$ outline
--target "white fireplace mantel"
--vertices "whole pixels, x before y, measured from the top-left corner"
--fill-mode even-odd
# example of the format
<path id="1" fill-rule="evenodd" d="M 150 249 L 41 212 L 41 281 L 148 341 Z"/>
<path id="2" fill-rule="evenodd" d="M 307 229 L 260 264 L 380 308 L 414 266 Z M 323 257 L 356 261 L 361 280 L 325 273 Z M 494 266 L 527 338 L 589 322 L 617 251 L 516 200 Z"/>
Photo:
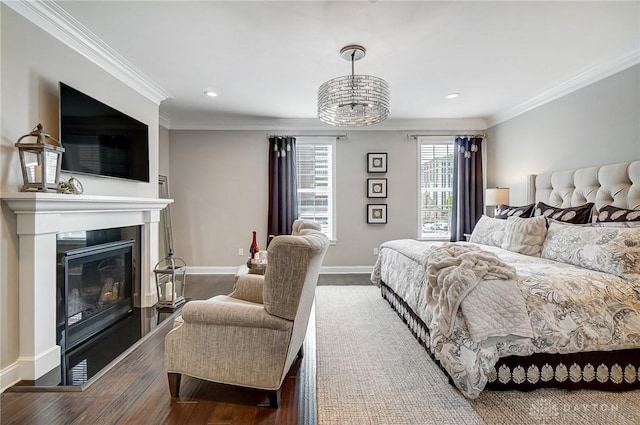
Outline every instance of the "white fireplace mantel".
<path id="1" fill-rule="evenodd" d="M 20 380 L 36 380 L 60 365 L 60 347 L 56 345 L 56 237 L 57 233 L 92 230 L 141 225 L 141 276 L 140 307 L 152 306 L 155 301 L 155 286 L 152 270 L 158 259 L 158 242 L 160 211 L 174 200 L 168 199 L 24 192 L 12 193 L 2 193 L 0 197 L 17 216 L 17 232 L 19 236 L 19 315 L 20 345 L 18 363 L 20 367 Z"/>

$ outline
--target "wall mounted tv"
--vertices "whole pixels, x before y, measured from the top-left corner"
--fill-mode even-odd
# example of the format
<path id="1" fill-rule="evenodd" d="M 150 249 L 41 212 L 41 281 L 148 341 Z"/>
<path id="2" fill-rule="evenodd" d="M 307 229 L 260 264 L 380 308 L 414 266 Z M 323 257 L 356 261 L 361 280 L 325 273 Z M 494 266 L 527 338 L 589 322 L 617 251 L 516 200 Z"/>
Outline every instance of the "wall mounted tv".
<path id="1" fill-rule="evenodd" d="M 102 176 L 149 182 L 149 142 L 147 125 L 61 82 L 60 83 L 60 140 L 65 150 L 62 159 L 62 170 L 67 172 Z"/>

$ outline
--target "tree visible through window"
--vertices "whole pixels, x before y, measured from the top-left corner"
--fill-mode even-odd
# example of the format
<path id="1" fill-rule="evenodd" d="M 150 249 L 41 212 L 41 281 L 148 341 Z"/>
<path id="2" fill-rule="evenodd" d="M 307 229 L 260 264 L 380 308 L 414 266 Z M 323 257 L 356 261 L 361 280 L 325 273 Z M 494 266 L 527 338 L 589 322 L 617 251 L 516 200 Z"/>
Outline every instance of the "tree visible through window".
<path id="1" fill-rule="evenodd" d="M 298 137 L 296 141 L 296 159 L 298 208 L 299 218 L 314 221 L 322 226 L 322 230 L 332 241 L 335 237 L 334 164 L 335 138 L 308 138 Z"/>
<path id="2" fill-rule="evenodd" d="M 453 152 L 454 146 L 453 141 L 440 140 L 436 141 L 432 140 L 428 141 L 420 140 L 420 159 L 419 163 L 420 181 L 419 217 L 420 221 L 420 238 L 425 239 L 448 239 L 450 235 L 451 216 L 453 196 L 452 192 L 453 172 Z"/>

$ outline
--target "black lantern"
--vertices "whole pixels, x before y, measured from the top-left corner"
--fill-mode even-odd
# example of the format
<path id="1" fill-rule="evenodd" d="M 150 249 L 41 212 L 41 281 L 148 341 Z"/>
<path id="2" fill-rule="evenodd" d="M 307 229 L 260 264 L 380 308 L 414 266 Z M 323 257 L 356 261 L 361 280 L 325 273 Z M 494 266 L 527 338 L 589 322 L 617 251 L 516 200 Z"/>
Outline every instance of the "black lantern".
<path id="1" fill-rule="evenodd" d="M 186 277 L 186 264 L 181 258 L 174 258 L 172 250 L 168 256 L 155 265 L 154 272 L 156 277 L 156 281 L 158 298 L 157 309 L 176 309 L 185 302 L 184 292 Z"/>
<path id="2" fill-rule="evenodd" d="M 45 192 L 57 190 L 60 178 L 60 174 L 62 155 L 65 150 L 57 140 L 44 132 L 42 124 L 38 124 L 30 133 L 19 138 L 15 145 L 18 148 L 24 183 L 21 191 L 38 191 Z M 31 143 L 22 141 L 28 137 L 35 137 L 36 141 Z"/>

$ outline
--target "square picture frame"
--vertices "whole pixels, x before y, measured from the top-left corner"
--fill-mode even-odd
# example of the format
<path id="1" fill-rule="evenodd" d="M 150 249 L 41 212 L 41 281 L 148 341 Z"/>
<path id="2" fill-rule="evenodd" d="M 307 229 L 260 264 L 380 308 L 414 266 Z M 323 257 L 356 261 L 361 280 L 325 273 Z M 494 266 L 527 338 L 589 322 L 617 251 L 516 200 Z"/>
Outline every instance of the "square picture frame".
<path id="1" fill-rule="evenodd" d="M 367 153 L 367 173 L 387 173 L 387 161 L 388 157 L 387 153 Z"/>
<path id="2" fill-rule="evenodd" d="M 367 198 L 387 198 L 387 178 L 368 178 L 367 181 Z"/>
<path id="3" fill-rule="evenodd" d="M 387 224 L 387 204 L 367 204 L 367 224 Z"/>

